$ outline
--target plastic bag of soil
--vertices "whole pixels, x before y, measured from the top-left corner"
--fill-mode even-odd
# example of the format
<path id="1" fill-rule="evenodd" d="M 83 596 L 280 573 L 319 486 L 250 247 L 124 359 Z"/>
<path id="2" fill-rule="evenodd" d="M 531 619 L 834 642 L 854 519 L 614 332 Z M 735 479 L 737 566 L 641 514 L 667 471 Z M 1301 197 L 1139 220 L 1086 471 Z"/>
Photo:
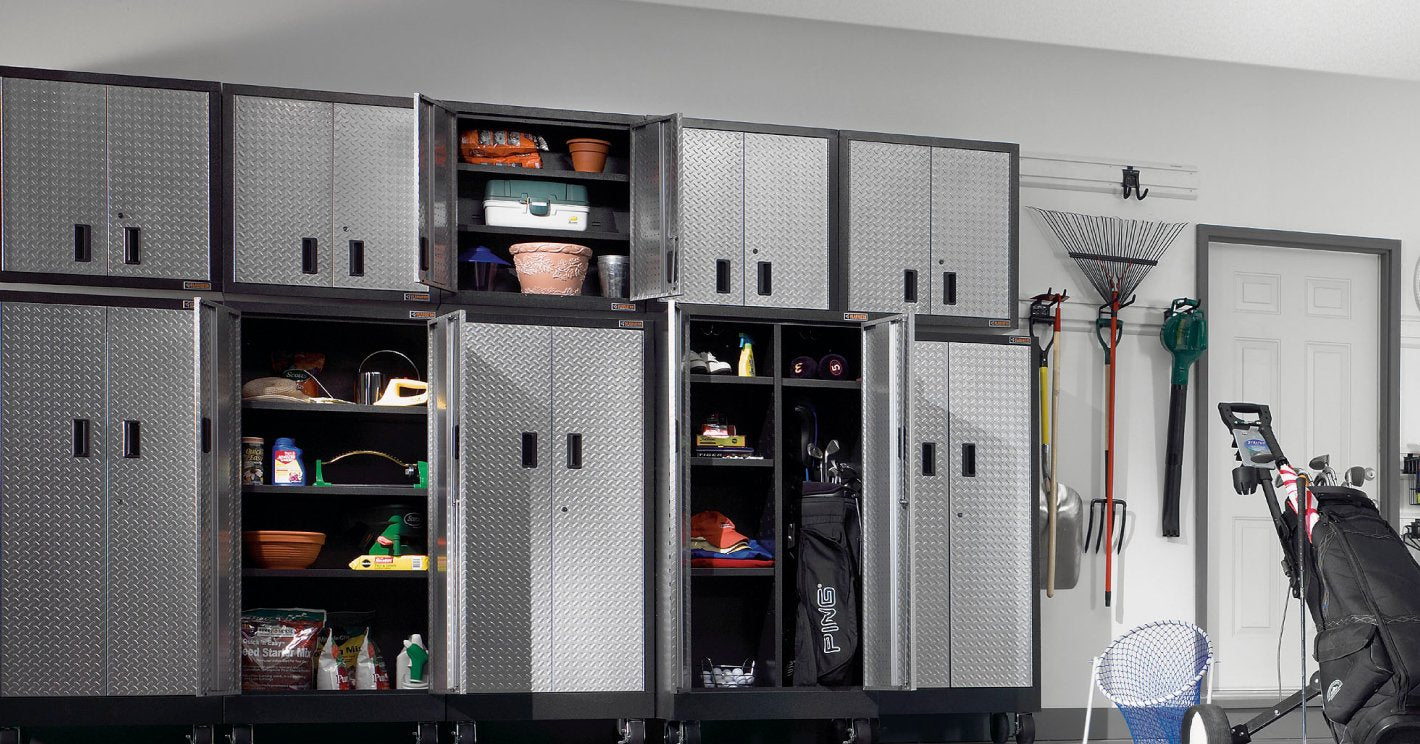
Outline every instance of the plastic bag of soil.
<path id="1" fill-rule="evenodd" d="M 291 608 L 244 610 L 241 623 L 242 687 L 243 691 L 280 690 L 311 690 L 319 634 L 325 623 L 326 613 L 322 610 Z"/>

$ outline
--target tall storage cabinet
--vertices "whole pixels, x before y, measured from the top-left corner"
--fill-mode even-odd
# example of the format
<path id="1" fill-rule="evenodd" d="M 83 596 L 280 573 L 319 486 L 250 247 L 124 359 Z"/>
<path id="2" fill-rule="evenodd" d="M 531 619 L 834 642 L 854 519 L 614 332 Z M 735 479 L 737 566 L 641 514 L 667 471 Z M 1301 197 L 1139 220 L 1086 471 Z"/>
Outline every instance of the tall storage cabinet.
<path id="1" fill-rule="evenodd" d="M 0 473 L 0 521 L 5 549 L 0 558 L 0 696 L 197 695 L 235 691 L 237 684 L 235 629 L 239 602 L 231 574 L 239 563 L 235 506 L 237 468 L 227 449 L 235 448 L 235 427 L 227 418 L 239 389 L 232 367 L 237 347 L 235 313 L 201 301 L 188 310 L 0 302 Z M 160 381 L 152 377 L 155 362 L 168 374 Z M 77 641 L 56 643 L 56 633 Z"/>
<path id="2" fill-rule="evenodd" d="M 460 311 L 431 323 L 431 383 L 436 393 L 431 419 L 432 488 L 445 513 L 434 527 L 445 529 L 447 571 L 440 615 L 446 623 L 443 689 L 449 692 L 626 692 L 646 689 L 645 500 L 645 336 L 640 330 L 477 323 Z"/>
<path id="3" fill-rule="evenodd" d="M 879 312 L 907 312 L 947 318 L 956 324 L 1013 328 L 1016 322 L 1018 146 L 1007 144 L 874 135 L 843 132 L 839 151 L 847 177 L 842 203 L 841 243 L 848 309 Z"/>
<path id="4" fill-rule="evenodd" d="M 191 83 L 184 89 L 105 84 L 101 76 L 91 76 L 96 82 L 8 77 L 0 70 L 0 239 L 0 269 L 13 280 L 34 280 L 34 275 L 60 275 L 65 282 L 88 276 L 86 283 L 101 283 L 107 279 L 207 289 L 212 276 L 212 117 L 217 105 L 216 84 Z"/>
<path id="5" fill-rule="evenodd" d="M 692 303 L 790 308 L 827 309 L 829 305 L 830 166 L 830 134 L 816 130 L 787 130 L 794 134 L 714 128 L 708 123 L 692 122 L 682 130 L 680 185 L 680 239 L 684 277 L 681 300 Z"/>
<path id="6" fill-rule="evenodd" d="M 416 148 L 415 113 L 408 102 L 382 99 L 383 105 L 307 99 L 239 90 L 228 94 L 231 117 L 233 279 L 237 283 L 397 291 L 420 290 L 416 184 Z"/>

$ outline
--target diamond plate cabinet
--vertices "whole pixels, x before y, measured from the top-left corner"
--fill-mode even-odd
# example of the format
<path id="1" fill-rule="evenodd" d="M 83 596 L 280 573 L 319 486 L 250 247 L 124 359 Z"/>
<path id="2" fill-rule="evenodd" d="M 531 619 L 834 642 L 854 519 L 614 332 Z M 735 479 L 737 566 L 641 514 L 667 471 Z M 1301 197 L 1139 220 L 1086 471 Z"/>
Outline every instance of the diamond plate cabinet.
<path id="1" fill-rule="evenodd" d="M 431 382 L 436 405 L 431 414 L 431 489 L 444 506 L 448 569 L 443 601 L 447 602 L 443 670 L 435 672 L 436 687 L 451 693 L 636 692 L 646 690 L 645 478 L 645 335 L 641 330 L 479 323 L 460 310 L 430 323 Z"/>
<path id="2" fill-rule="evenodd" d="M 236 445 L 220 417 L 238 397 L 236 377 L 230 373 L 237 345 L 235 313 L 206 302 L 189 303 L 190 309 L 37 304 L 18 296 L 0 298 L 0 479 L 0 627 L 0 695 L 7 697 L 173 695 L 204 695 L 234 692 L 237 682 L 234 633 L 239 603 L 230 574 L 238 559 L 234 534 L 237 472 L 234 459 L 221 454 Z M 56 626 L 82 642 L 56 644 Z M 155 364 L 164 370 L 162 381 L 153 380 Z"/>
<path id="3" fill-rule="evenodd" d="M 231 280 L 239 284 L 423 293 L 425 289 L 419 282 L 418 204 L 415 179 L 417 146 L 414 109 L 406 100 L 228 86 L 231 233 Z"/>
<path id="4" fill-rule="evenodd" d="M 22 76 L 26 72 L 0 67 L 0 268 L 6 280 L 55 283 L 122 284 L 157 288 L 209 289 L 213 272 L 213 118 L 220 104 L 216 84 L 155 81 L 148 87 L 127 77 L 118 85 L 111 76 L 68 73 L 47 79 Z"/>
<path id="5" fill-rule="evenodd" d="M 1016 326 L 1017 256 L 1018 145 L 842 132 L 839 148 L 843 185 L 840 200 L 840 264 L 847 309 L 880 312 L 912 312 L 947 324 L 1010 329 Z"/>
<path id="6" fill-rule="evenodd" d="M 830 163 L 831 133 L 819 130 L 742 131 L 707 122 L 691 122 L 683 129 L 679 188 L 681 203 L 679 232 L 683 267 L 682 300 L 690 303 L 790 308 L 827 309 L 829 305 Z"/>

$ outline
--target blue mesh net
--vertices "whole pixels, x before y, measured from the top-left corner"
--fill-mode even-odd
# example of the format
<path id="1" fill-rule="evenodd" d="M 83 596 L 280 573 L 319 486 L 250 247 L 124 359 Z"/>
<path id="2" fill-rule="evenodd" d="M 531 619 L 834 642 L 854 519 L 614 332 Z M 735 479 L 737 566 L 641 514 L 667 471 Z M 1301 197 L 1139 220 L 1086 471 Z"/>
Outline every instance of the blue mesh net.
<path id="1" fill-rule="evenodd" d="M 1162 621 L 1137 627 L 1115 640 L 1100 658 L 1096 679 L 1102 691 L 1117 705 L 1126 721 L 1135 744 L 1180 744 L 1183 719 L 1188 708 L 1200 702 L 1205 673 L 1211 660 L 1211 645 L 1205 633 L 1195 625 L 1181 621 Z"/>

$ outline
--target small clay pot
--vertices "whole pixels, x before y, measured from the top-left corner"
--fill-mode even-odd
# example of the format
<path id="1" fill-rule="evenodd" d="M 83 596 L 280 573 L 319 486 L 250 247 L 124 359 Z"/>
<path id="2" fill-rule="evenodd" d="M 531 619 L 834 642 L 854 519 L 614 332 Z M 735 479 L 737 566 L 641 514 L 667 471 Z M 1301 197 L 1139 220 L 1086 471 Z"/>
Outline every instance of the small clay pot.
<path id="1" fill-rule="evenodd" d="M 611 143 L 604 140 L 589 138 L 578 138 L 569 140 L 567 142 L 574 170 L 578 172 L 601 173 L 604 169 Z"/>
<path id="2" fill-rule="evenodd" d="M 522 293 L 571 296 L 581 294 L 584 280 L 587 274 L 589 261 L 593 253 L 591 248 L 577 244 L 546 242 L 530 242 L 510 245 L 509 250 L 513 257 L 516 271 Z"/>

